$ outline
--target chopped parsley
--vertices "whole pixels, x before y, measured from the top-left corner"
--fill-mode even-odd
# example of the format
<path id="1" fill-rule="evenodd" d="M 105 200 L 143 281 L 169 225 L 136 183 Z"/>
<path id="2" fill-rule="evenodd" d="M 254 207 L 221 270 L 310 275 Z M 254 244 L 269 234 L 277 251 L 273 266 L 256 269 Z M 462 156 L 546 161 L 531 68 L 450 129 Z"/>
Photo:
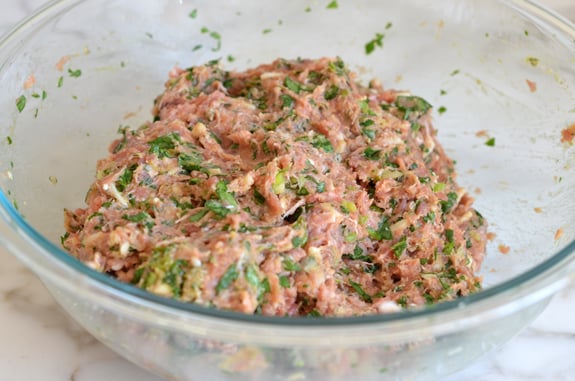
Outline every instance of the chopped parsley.
<path id="1" fill-rule="evenodd" d="M 352 253 L 344 254 L 343 253 L 342 258 L 352 260 L 357 260 L 367 262 L 372 262 L 372 257 L 369 255 L 364 253 L 363 249 L 359 246 L 356 246 L 353 251 Z"/>
<path id="2" fill-rule="evenodd" d="M 326 7 L 328 9 L 336 9 L 338 8 L 338 4 L 337 0 L 334 0 L 330 2 Z"/>
<path id="3" fill-rule="evenodd" d="M 125 169 L 121 175 L 119 177 L 115 184 L 116 188 L 119 192 L 123 192 L 128 186 L 132 181 L 133 177 L 133 173 L 137 166 L 138 165 L 134 164 L 129 167 Z"/>
<path id="4" fill-rule="evenodd" d="M 370 238 L 378 241 L 385 240 L 392 240 L 393 238 L 387 218 L 384 216 L 379 224 L 377 229 L 368 228 L 368 234 Z"/>
<path id="5" fill-rule="evenodd" d="M 349 280 L 349 284 L 365 303 L 372 303 L 372 297 L 364 290 L 363 289 L 359 283 Z"/>
<path id="6" fill-rule="evenodd" d="M 335 85 L 331 85 L 324 93 L 324 98 L 327 100 L 331 100 L 335 98 L 336 98 L 340 91 L 340 89 L 339 87 Z"/>
<path id="7" fill-rule="evenodd" d="M 435 212 L 432 211 L 428 213 L 423 217 L 424 222 L 429 223 L 433 223 L 435 220 Z"/>
<path id="8" fill-rule="evenodd" d="M 282 266 L 285 271 L 296 272 L 301 270 L 301 266 L 300 265 L 289 258 L 284 258 L 283 263 L 282 261 Z"/>
<path id="9" fill-rule="evenodd" d="M 313 138 L 311 144 L 316 148 L 321 149 L 328 153 L 335 151 L 330 141 L 324 135 L 320 134 L 316 134 Z"/>
<path id="10" fill-rule="evenodd" d="M 395 104 L 399 111 L 402 111 L 404 114 L 404 119 L 407 120 L 412 114 L 416 114 L 418 116 L 425 114 L 428 110 L 432 108 L 432 105 L 424 99 L 420 97 L 416 96 L 398 96 L 396 99 Z"/>
<path id="11" fill-rule="evenodd" d="M 364 157 L 369 160 L 376 161 L 380 159 L 381 150 L 374 149 L 371 147 L 367 147 L 364 151 Z"/>
<path id="12" fill-rule="evenodd" d="M 407 240 L 406 236 L 403 236 L 397 243 L 392 246 L 392 250 L 396 258 L 399 259 L 404 251 L 406 250 L 407 246 Z"/>
<path id="13" fill-rule="evenodd" d="M 209 209 L 205 208 L 206 209 L 202 209 L 196 213 L 192 214 L 189 218 L 189 221 L 192 222 L 199 222 L 209 211 Z"/>
<path id="14" fill-rule="evenodd" d="M 385 35 L 380 33 L 376 33 L 375 37 L 366 43 L 364 49 L 365 47 L 365 54 L 367 55 L 372 54 L 376 47 L 383 47 L 383 39 Z"/>
<path id="15" fill-rule="evenodd" d="M 239 276 L 236 263 L 234 263 L 228 267 L 226 271 L 220 279 L 216 287 L 216 294 L 218 294 L 222 291 L 228 288 Z"/>
<path id="16" fill-rule="evenodd" d="M 485 145 L 490 147 L 494 147 L 496 141 L 494 137 L 491 138 L 485 142 Z"/>
<path id="17" fill-rule="evenodd" d="M 293 107 L 295 102 L 294 98 L 287 94 L 282 94 L 280 95 L 280 99 L 282 102 L 282 108 L 291 108 Z"/>
<path id="18" fill-rule="evenodd" d="M 226 183 L 224 181 L 220 180 L 216 185 L 216 193 L 219 199 L 223 202 L 229 205 L 231 209 L 236 209 L 238 208 L 238 204 L 234 197 L 232 193 L 228 191 Z"/>
<path id="19" fill-rule="evenodd" d="M 232 209 L 220 201 L 211 199 L 212 200 L 207 200 L 204 205 L 207 209 L 211 211 L 215 214 L 220 217 L 224 217 L 231 213 Z"/>
<path id="20" fill-rule="evenodd" d="M 16 99 L 16 105 L 18 112 L 20 112 L 21 113 L 25 108 L 27 100 L 25 96 L 23 94 Z"/>
<path id="21" fill-rule="evenodd" d="M 221 48 L 221 36 L 218 32 L 214 31 L 210 31 L 207 27 L 202 27 L 199 31 L 203 34 L 208 34 L 210 37 L 216 41 L 216 46 L 212 48 L 212 51 L 219 51 Z"/>
<path id="22" fill-rule="evenodd" d="M 194 9 L 189 13 L 189 17 L 193 19 L 195 19 L 197 17 L 197 13 L 198 13 L 197 9 Z"/>
<path id="23" fill-rule="evenodd" d="M 310 89 L 309 89 L 302 84 L 296 81 L 289 77 L 286 77 L 284 81 L 284 85 L 290 90 L 298 94 L 302 91 L 310 91 Z"/>
<path id="24" fill-rule="evenodd" d="M 173 157 L 173 153 L 171 151 L 175 149 L 174 136 L 178 136 L 173 133 L 167 135 L 161 136 L 153 140 L 149 143 L 150 149 L 149 147 L 149 152 L 155 154 L 160 158 L 169 157 Z"/>
<path id="25" fill-rule="evenodd" d="M 440 200 L 439 203 L 441 207 L 443 214 L 445 214 L 449 212 L 455 205 L 457 201 L 458 197 L 456 193 L 454 192 L 449 192 L 447 195 L 447 200 Z"/>
<path id="26" fill-rule="evenodd" d="M 68 73 L 70 77 L 77 78 L 81 76 L 82 75 L 82 71 L 81 69 L 71 70 L 73 69 L 68 69 Z"/>
<path id="27" fill-rule="evenodd" d="M 281 287 L 285 288 L 289 288 L 290 286 L 290 280 L 288 276 L 282 275 L 280 276 L 279 277 L 279 283 Z"/>

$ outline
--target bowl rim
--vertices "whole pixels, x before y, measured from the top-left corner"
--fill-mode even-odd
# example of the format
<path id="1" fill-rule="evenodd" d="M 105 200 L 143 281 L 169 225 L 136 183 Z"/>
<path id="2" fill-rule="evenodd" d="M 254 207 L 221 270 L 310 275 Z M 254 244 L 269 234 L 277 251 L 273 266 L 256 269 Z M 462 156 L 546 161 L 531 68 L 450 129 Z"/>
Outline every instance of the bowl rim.
<path id="1" fill-rule="evenodd" d="M 550 295 L 558 287 L 549 287 L 565 278 L 568 273 L 568 264 L 575 263 L 575 240 L 570 242 L 555 254 L 532 268 L 510 279 L 467 296 L 421 308 L 407 309 L 396 312 L 364 316 L 311 318 L 307 317 L 281 317 L 245 314 L 162 297 L 97 271 L 87 266 L 41 234 L 26 221 L 1 188 L 0 190 L 0 214 L 7 223 L 20 237 L 33 243 L 36 248 L 40 248 L 44 256 L 57 263 L 64 265 L 65 271 L 69 271 L 78 276 L 86 276 L 100 287 L 104 287 L 109 292 L 131 298 L 132 301 L 187 314 L 194 314 L 209 318 L 231 322 L 270 325 L 276 327 L 297 327 L 313 329 L 320 327 L 365 326 L 363 325 L 418 321 L 460 311 L 464 305 L 468 313 L 477 307 L 477 311 L 484 311 L 486 305 L 504 306 L 510 301 L 503 296 L 513 292 L 518 292 L 517 296 L 524 297 L 546 285 L 548 292 L 538 293 L 538 300 Z M 48 20 L 66 10 L 88 0 L 52 0 L 36 10 L 33 14 L 20 22 L 0 39 L 0 52 L 9 43 L 37 23 Z M 558 29 L 568 34 L 571 40 L 575 40 L 575 26 L 572 22 L 532 0 L 497 0 L 507 6 L 530 16 L 534 22 L 543 20 Z M 21 251 L 13 254 L 20 256 L 26 256 Z"/>

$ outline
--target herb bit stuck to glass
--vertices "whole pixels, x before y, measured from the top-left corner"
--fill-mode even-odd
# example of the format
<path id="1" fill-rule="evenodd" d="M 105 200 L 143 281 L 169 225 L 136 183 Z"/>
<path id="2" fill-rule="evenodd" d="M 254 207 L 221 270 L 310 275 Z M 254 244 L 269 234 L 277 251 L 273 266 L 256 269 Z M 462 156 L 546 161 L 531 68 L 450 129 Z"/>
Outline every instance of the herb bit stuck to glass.
<path id="1" fill-rule="evenodd" d="M 457 184 L 453 163 L 438 143 L 431 119 L 431 105 L 422 98 L 384 87 L 374 79 L 366 87 L 356 82 L 355 76 L 340 59 L 294 60 L 281 59 L 241 72 L 224 71 L 216 60 L 201 66 L 172 70 L 164 92 L 155 99 L 152 121 L 135 130 L 120 129 L 121 137 L 110 145 L 110 156 L 98 162 L 96 179 L 87 195 L 87 208 L 65 211 L 66 234 L 62 237 L 63 246 L 88 266 L 157 294 L 216 308 L 274 316 L 347 316 L 383 313 L 457 298 L 479 290 L 481 280 L 476 274 L 485 255 L 487 223 L 472 206 L 473 199 Z"/>

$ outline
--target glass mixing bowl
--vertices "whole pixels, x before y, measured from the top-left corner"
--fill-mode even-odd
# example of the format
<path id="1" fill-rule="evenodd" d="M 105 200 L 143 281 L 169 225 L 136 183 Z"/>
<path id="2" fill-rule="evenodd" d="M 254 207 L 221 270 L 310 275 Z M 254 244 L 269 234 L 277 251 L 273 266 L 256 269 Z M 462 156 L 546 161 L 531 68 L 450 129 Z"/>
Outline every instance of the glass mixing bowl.
<path id="1" fill-rule="evenodd" d="M 49 3 L 0 41 L 0 184 L 0 213 L 10 230 L 0 241 L 37 274 L 65 310 L 98 339 L 137 364 L 171 380 L 349 380 L 433 380 L 452 372 L 512 337 L 538 315 L 553 294 L 567 283 L 575 268 L 575 202 L 570 191 L 575 187 L 574 147 L 562 140 L 562 132 L 575 122 L 575 28 L 571 23 L 527 0 L 374 1 L 297 1 L 281 2 L 233 0 L 202 1 L 180 0 L 62 0 Z M 477 205 L 495 233 L 483 266 L 484 290 L 473 295 L 431 307 L 377 316 L 346 318 L 277 318 L 243 315 L 165 299 L 120 282 L 85 266 L 60 249 L 59 237 L 63 232 L 63 208 L 83 207 L 83 198 L 94 175 L 96 159 L 103 158 L 120 125 L 136 127 L 149 118 L 153 98 L 161 92 L 169 70 L 176 65 L 186 67 L 220 57 L 226 69 L 241 69 L 280 57 L 319 57 L 340 55 L 365 81 L 378 77 L 386 87 L 409 89 L 446 111 L 434 114 L 440 140 L 457 165 L 460 183 L 476 195 Z M 384 36 L 371 54 L 365 53 L 365 44 L 380 33 Z"/>

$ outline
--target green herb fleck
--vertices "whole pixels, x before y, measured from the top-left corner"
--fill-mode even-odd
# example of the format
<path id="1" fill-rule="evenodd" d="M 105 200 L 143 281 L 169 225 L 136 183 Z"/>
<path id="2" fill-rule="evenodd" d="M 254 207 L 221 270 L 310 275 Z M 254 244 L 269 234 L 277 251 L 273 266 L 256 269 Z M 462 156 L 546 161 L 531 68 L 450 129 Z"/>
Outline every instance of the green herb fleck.
<path id="1" fill-rule="evenodd" d="M 380 159 L 380 156 L 381 150 L 377 150 L 372 148 L 373 147 L 367 147 L 364 151 L 364 157 L 369 160 L 376 161 Z"/>
<path id="2" fill-rule="evenodd" d="M 349 283 L 350 285 L 354 290 L 359 295 L 361 299 L 367 303 L 372 303 L 372 299 L 370 295 L 364 290 L 363 289 L 360 284 L 350 280 Z"/>
<path id="3" fill-rule="evenodd" d="M 387 218 L 384 216 L 380 222 L 377 229 L 368 228 L 368 234 L 370 238 L 378 241 L 385 240 L 392 240 L 393 238 Z"/>
<path id="4" fill-rule="evenodd" d="M 11 137 L 10 136 L 6 136 L 6 140 L 8 145 L 12 145 L 13 143 L 13 141 Z"/>
<path id="5" fill-rule="evenodd" d="M 324 150 L 325 152 L 330 153 L 334 151 L 334 149 L 331 143 L 327 138 L 327 137 L 321 134 L 315 134 L 313 138 L 311 144 L 316 148 L 320 149 L 320 148 Z"/>
<path id="6" fill-rule="evenodd" d="M 197 13 L 198 13 L 197 9 L 194 9 L 189 13 L 189 17 L 193 19 L 195 19 L 197 17 Z"/>
<path id="7" fill-rule="evenodd" d="M 284 258 L 283 263 L 282 261 L 282 266 L 285 271 L 296 272 L 301 270 L 301 266 L 300 265 L 289 258 Z"/>
<path id="8" fill-rule="evenodd" d="M 458 69 L 453 70 L 450 74 L 452 76 L 454 76 L 460 73 L 460 70 Z"/>
<path id="9" fill-rule="evenodd" d="M 287 94 L 282 94 L 280 95 L 280 99 L 282 102 L 282 108 L 291 108 L 293 107 L 295 102 L 294 99 L 294 98 Z"/>
<path id="10" fill-rule="evenodd" d="M 353 252 L 348 254 L 344 254 L 341 256 L 345 259 L 353 260 L 357 260 L 365 262 L 372 262 L 372 257 L 369 255 L 364 253 L 363 249 L 359 246 L 356 246 L 353 251 Z"/>
<path id="11" fill-rule="evenodd" d="M 493 137 L 491 138 L 485 142 L 485 145 L 490 147 L 494 147 L 496 142 L 495 138 Z"/>
<path id="12" fill-rule="evenodd" d="M 432 108 L 432 105 L 424 99 L 420 97 L 416 96 L 397 96 L 395 103 L 397 107 L 400 111 L 404 112 L 404 119 L 407 120 L 412 113 L 416 113 L 417 115 L 421 115 L 425 114 L 428 110 Z"/>
<path id="13" fill-rule="evenodd" d="M 133 177 L 133 173 L 137 166 L 138 165 L 134 164 L 129 167 L 127 167 L 119 177 L 115 184 L 116 184 L 116 187 L 119 192 L 123 192 L 128 186 L 132 181 Z"/>
<path id="14" fill-rule="evenodd" d="M 349 214 L 357 211 L 357 208 L 354 202 L 352 201 L 347 200 L 343 200 L 341 204 L 341 208 L 344 213 Z"/>
<path id="15" fill-rule="evenodd" d="M 189 221 L 192 222 L 199 222 L 209 211 L 209 209 L 205 208 L 206 209 L 202 209 L 196 213 L 192 214 L 189 218 Z"/>
<path id="16" fill-rule="evenodd" d="M 16 99 L 16 104 L 17 110 L 21 113 L 25 108 L 27 100 L 25 96 L 23 94 Z"/>
<path id="17" fill-rule="evenodd" d="M 263 34 L 268 34 L 272 32 L 272 29 L 271 28 L 267 28 L 263 30 L 262 33 Z"/>
<path id="18" fill-rule="evenodd" d="M 440 106 L 437 111 L 438 111 L 438 112 L 440 115 L 446 112 L 447 110 L 445 106 Z"/>
<path id="19" fill-rule="evenodd" d="M 81 69 L 71 70 L 73 69 L 68 69 L 68 72 L 70 77 L 77 78 L 81 76 L 82 75 L 82 71 Z"/>
<path id="20" fill-rule="evenodd" d="M 335 98 L 336 98 L 340 91 L 340 89 L 339 87 L 335 85 L 331 85 L 324 93 L 324 98 L 327 100 L 331 100 Z"/>
<path id="21" fill-rule="evenodd" d="M 290 90 L 298 94 L 303 90 L 307 90 L 303 85 L 287 76 L 284 81 L 284 85 Z"/>
<path id="22" fill-rule="evenodd" d="M 57 83 L 57 87 L 60 88 L 63 86 L 64 78 L 63 76 L 60 76 Z"/>
<path id="23" fill-rule="evenodd" d="M 332 1 L 328 4 L 326 8 L 329 9 L 336 9 L 338 8 L 338 4 L 337 0 L 334 0 Z"/>
<path id="24" fill-rule="evenodd" d="M 150 149 L 149 147 L 149 152 L 155 154 L 160 158 L 169 157 L 173 157 L 172 153 L 171 151 L 175 149 L 174 134 L 167 135 L 161 136 L 153 140 L 149 143 Z"/>
<path id="25" fill-rule="evenodd" d="M 233 193 L 232 193 L 228 191 L 226 183 L 224 181 L 220 180 L 216 185 L 216 193 L 219 199 L 230 206 L 233 210 L 238 208 L 238 204 L 234 197 Z"/>
<path id="26" fill-rule="evenodd" d="M 456 193 L 454 192 L 449 192 L 447 195 L 447 200 L 441 200 L 439 201 L 443 214 L 445 214 L 449 212 L 455 205 L 457 201 L 458 197 Z"/>
<path id="27" fill-rule="evenodd" d="M 387 22 L 386 27 L 385 25 L 385 29 L 389 29 L 393 26 L 392 22 Z"/>
<path id="28" fill-rule="evenodd" d="M 406 236 L 403 236 L 397 243 L 392 246 L 392 251 L 393 251 L 396 258 L 399 259 L 404 251 L 406 250 L 407 246 Z"/>
<path id="29" fill-rule="evenodd" d="M 378 33 L 376 33 L 375 37 L 371 40 L 365 44 L 365 54 L 367 55 L 372 54 L 376 47 L 383 47 L 383 42 L 384 34 Z"/>
<path id="30" fill-rule="evenodd" d="M 280 276 L 279 277 L 279 283 L 281 287 L 285 288 L 289 288 L 290 286 L 290 280 L 288 276 L 282 275 Z"/>
<path id="31" fill-rule="evenodd" d="M 255 265 L 251 264 L 250 264 L 246 266 L 245 271 L 245 278 L 247 282 L 255 288 L 258 289 L 262 286 L 261 285 L 259 277 L 258 272 Z"/>
<path id="32" fill-rule="evenodd" d="M 433 223 L 435 220 L 435 212 L 432 211 L 428 213 L 423 217 L 424 222 L 429 223 Z"/>
<path id="33" fill-rule="evenodd" d="M 442 182 L 437 182 L 439 183 L 434 184 L 433 189 L 434 192 L 439 192 L 443 191 L 446 185 L 446 184 Z"/>
<path id="34" fill-rule="evenodd" d="M 226 205 L 219 201 L 211 199 L 206 201 L 204 206 L 215 214 L 220 217 L 224 217 L 228 215 L 233 210 Z"/>
<path id="35" fill-rule="evenodd" d="M 447 91 L 442 89 L 440 91 L 440 95 L 446 95 L 447 93 Z"/>
<path id="36" fill-rule="evenodd" d="M 227 289 L 239 276 L 239 275 L 236 262 L 228 267 L 226 271 L 220 279 L 216 287 L 216 294 L 218 294 L 223 290 Z"/>
<path id="37" fill-rule="evenodd" d="M 264 196 L 256 189 L 254 188 L 253 190 L 255 203 L 256 202 L 259 205 L 261 205 L 265 204 L 266 200 Z"/>

